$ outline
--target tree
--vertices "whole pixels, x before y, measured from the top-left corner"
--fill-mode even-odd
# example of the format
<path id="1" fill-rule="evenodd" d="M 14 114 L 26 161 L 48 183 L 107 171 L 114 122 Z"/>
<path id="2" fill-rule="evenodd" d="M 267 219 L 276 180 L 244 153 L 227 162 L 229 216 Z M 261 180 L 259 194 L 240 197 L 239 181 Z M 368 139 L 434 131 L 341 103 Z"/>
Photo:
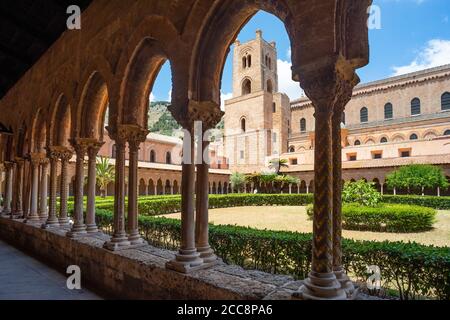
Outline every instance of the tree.
<path id="1" fill-rule="evenodd" d="M 275 169 L 276 174 L 279 175 L 280 175 L 281 168 L 285 167 L 286 169 L 288 166 L 288 160 L 286 159 L 277 158 L 275 159 L 270 160 L 269 165 L 269 169 Z"/>
<path id="2" fill-rule="evenodd" d="M 392 188 L 407 189 L 409 194 L 412 190 L 421 191 L 424 195 L 424 188 L 436 188 L 438 187 L 444 189 L 448 188 L 449 184 L 441 168 L 432 165 L 418 164 L 404 166 L 394 171 L 387 176 L 387 183 L 388 187 Z"/>
<path id="3" fill-rule="evenodd" d="M 246 179 L 244 174 L 236 172 L 235 172 L 231 174 L 230 179 L 230 180 L 233 190 L 235 190 L 239 193 L 245 184 Z"/>
<path id="4" fill-rule="evenodd" d="M 96 181 L 98 186 L 99 186 L 102 198 L 106 198 L 106 193 L 107 187 L 109 183 L 114 182 L 115 178 L 115 168 L 114 166 L 109 164 L 109 158 L 105 157 L 97 157 L 96 172 Z"/>
<path id="5" fill-rule="evenodd" d="M 374 183 L 363 181 L 365 180 L 360 180 L 356 182 L 346 182 L 343 189 L 342 194 L 342 198 L 343 202 L 350 203 L 357 203 L 361 205 L 373 207 L 377 206 L 382 199 L 382 195 L 374 188 Z"/>

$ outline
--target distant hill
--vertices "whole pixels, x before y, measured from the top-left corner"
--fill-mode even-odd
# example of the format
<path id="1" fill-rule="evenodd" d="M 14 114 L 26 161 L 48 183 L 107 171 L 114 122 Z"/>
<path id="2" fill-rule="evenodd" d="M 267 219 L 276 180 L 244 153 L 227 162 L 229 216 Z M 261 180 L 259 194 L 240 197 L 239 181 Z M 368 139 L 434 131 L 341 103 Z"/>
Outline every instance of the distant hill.
<path id="1" fill-rule="evenodd" d="M 180 134 L 181 127 L 176 121 L 168 109 L 170 102 L 164 101 L 156 101 L 150 103 L 148 118 L 148 127 L 150 132 L 170 136 L 179 136 Z M 223 118 L 218 124 L 215 128 L 221 131 L 224 129 L 224 123 Z"/>

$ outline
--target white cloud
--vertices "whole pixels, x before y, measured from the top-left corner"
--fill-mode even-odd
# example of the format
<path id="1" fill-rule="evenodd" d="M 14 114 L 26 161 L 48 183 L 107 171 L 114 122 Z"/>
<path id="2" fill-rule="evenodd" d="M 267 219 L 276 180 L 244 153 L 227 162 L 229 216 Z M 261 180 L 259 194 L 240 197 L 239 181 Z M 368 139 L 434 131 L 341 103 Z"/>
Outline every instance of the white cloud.
<path id="1" fill-rule="evenodd" d="M 171 102 L 172 100 L 172 89 L 170 89 L 168 93 L 168 97 L 167 101 Z"/>
<path id="2" fill-rule="evenodd" d="M 225 107 L 225 100 L 227 100 L 231 99 L 233 95 L 231 94 L 233 93 L 225 93 L 221 92 L 221 110 L 224 111 Z"/>
<path id="3" fill-rule="evenodd" d="M 393 74 L 394 76 L 422 70 L 450 63 L 450 40 L 437 39 L 433 39 L 428 42 L 426 46 L 422 50 L 410 64 L 402 66 L 394 66 L 393 69 L 394 73 Z"/>
<path id="4" fill-rule="evenodd" d="M 299 83 L 292 80 L 292 71 L 291 69 L 292 65 L 290 62 L 279 59 L 277 60 L 279 91 L 288 95 L 288 97 L 292 100 L 298 99 L 304 95 L 303 91 L 300 87 Z"/>
<path id="5" fill-rule="evenodd" d="M 152 92 L 150 95 L 150 102 L 152 102 L 156 101 L 156 98 L 154 94 Z"/>
<path id="6" fill-rule="evenodd" d="M 291 61 L 292 52 L 291 47 L 289 47 L 286 54 L 288 61 Z"/>

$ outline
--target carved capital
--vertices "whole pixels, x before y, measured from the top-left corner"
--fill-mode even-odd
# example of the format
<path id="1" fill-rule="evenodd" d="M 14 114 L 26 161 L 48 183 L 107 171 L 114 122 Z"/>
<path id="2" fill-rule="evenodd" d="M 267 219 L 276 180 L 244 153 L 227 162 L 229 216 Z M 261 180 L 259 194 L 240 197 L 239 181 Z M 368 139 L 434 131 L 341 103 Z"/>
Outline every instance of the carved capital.
<path id="1" fill-rule="evenodd" d="M 201 121 L 205 132 L 208 129 L 214 128 L 224 115 L 224 111 L 221 111 L 220 107 L 217 103 L 210 101 L 200 101 L 190 100 L 188 104 L 187 108 L 178 108 L 174 106 L 169 106 L 169 110 L 177 121 L 183 128 L 188 130 L 192 129 L 195 121 Z"/>
<path id="2" fill-rule="evenodd" d="M 30 153 L 29 158 L 30 162 L 33 167 L 36 167 L 40 165 L 43 158 L 43 154 L 39 153 Z"/>
<path id="3" fill-rule="evenodd" d="M 5 170 L 9 170 L 13 169 L 14 165 L 14 162 L 8 161 L 6 161 L 3 163 Z"/>
<path id="4" fill-rule="evenodd" d="M 301 83 L 305 93 L 312 102 L 315 108 L 315 113 L 342 113 L 346 105 L 351 99 L 353 88 L 359 83 L 359 79 L 354 70 L 353 66 L 341 56 L 336 56 L 320 60 L 315 63 L 297 68 L 296 73 L 301 75 Z"/>
<path id="5" fill-rule="evenodd" d="M 67 147 L 59 146 L 52 146 L 47 148 L 47 157 L 51 159 L 60 159 L 65 161 L 69 161 L 72 157 L 73 156 L 73 152 L 69 149 Z"/>

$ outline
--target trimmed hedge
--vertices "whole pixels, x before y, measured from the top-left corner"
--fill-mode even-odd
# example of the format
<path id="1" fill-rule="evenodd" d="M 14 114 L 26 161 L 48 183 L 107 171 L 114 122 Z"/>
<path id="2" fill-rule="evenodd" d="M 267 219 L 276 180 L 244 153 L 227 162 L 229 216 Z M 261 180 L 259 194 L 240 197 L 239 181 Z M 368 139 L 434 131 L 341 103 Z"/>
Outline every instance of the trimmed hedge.
<path id="1" fill-rule="evenodd" d="M 343 266 L 355 279 L 366 282 L 368 276 L 366 266 L 375 265 L 380 266 L 383 286 L 398 291 L 400 299 L 415 299 L 421 297 L 444 299 L 450 299 L 450 248 L 427 246 L 415 243 L 360 241 L 343 239 Z M 235 226 L 210 225 L 210 243 L 214 250 L 225 262 L 239 265 L 245 268 L 256 269 L 270 273 L 289 274 L 300 279 L 307 277 L 311 267 L 312 235 L 293 232 L 259 230 Z M 182 223 L 178 220 L 145 216 L 139 216 L 140 230 L 144 237 L 150 244 L 172 250 L 179 248 Z M 97 210 L 98 225 L 106 232 L 111 232 L 112 218 L 112 213 L 106 210 Z"/>
<path id="2" fill-rule="evenodd" d="M 440 196 L 442 197 L 434 196 L 428 196 L 406 195 L 383 195 L 383 202 L 388 203 L 406 204 L 413 205 L 417 205 L 442 210 L 450 210 L 450 196 Z"/>
<path id="3" fill-rule="evenodd" d="M 344 204 L 342 208 L 342 225 L 344 229 L 351 230 L 385 232 L 395 232 L 399 233 L 418 232 L 424 231 L 432 229 L 435 221 L 436 211 L 431 208 L 417 206 L 397 204 L 384 204 L 374 207 L 368 207 L 357 204 Z M 307 206 L 307 213 L 310 219 L 313 215 L 313 205 Z"/>

